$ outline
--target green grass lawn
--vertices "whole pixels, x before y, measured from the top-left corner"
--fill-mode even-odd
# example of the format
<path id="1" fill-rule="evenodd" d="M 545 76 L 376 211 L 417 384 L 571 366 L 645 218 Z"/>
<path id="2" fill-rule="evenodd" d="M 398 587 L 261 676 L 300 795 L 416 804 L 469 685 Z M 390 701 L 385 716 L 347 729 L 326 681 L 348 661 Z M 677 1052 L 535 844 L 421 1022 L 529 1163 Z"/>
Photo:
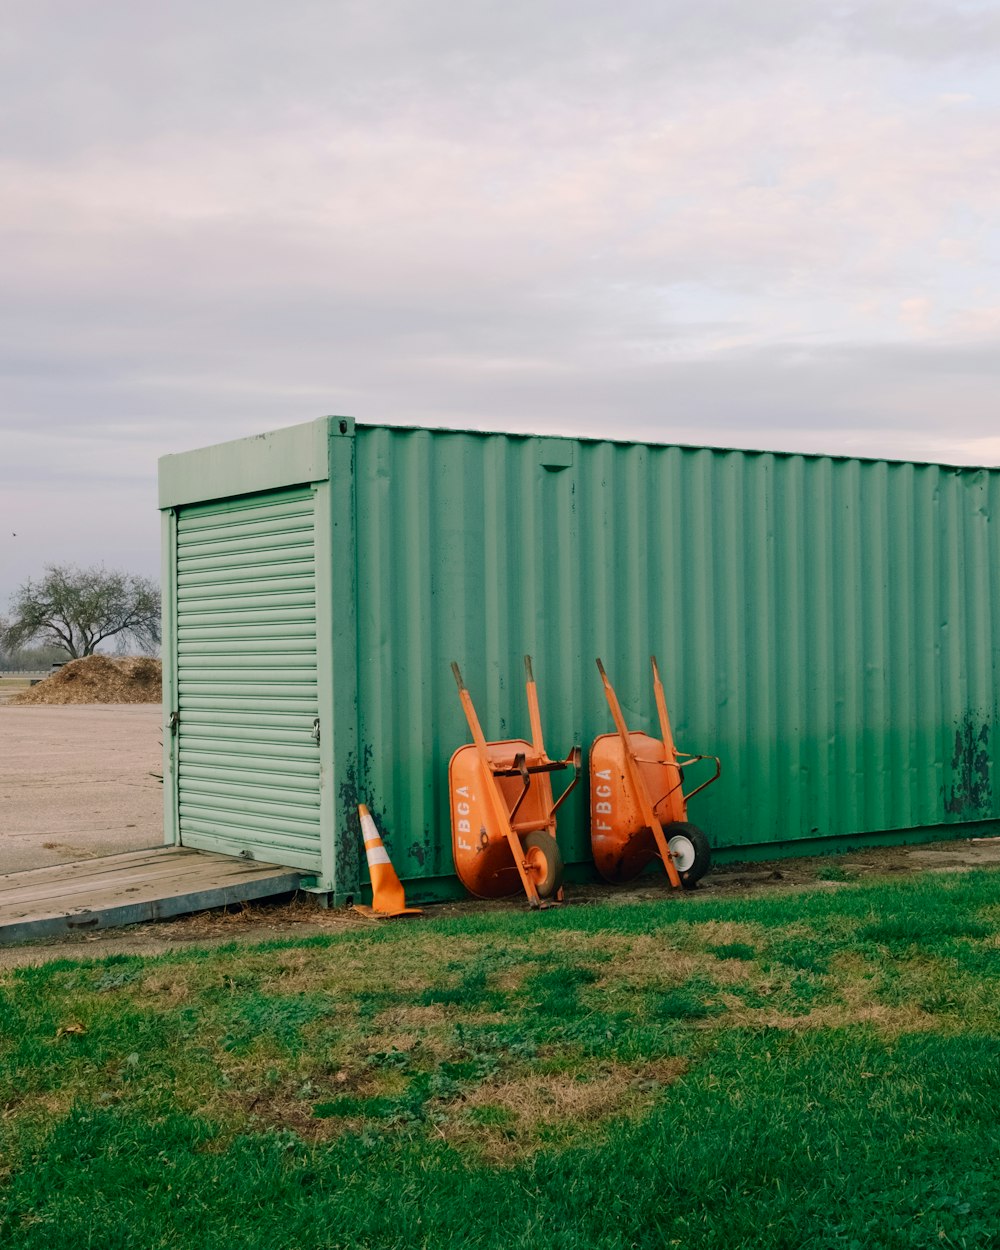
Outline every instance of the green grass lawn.
<path id="1" fill-rule="evenodd" d="M 761 1248 L 984 1247 L 1000 1243 L 1000 873 L 978 872 L 732 901 L 680 897 L 629 905 L 576 906 L 544 913 L 477 913 L 253 947 L 52 964 L 5 973 L 0 982 L 0 1243 L 5 1250 L 165 1247 L 290 1250 L 331 1247 Z"/>

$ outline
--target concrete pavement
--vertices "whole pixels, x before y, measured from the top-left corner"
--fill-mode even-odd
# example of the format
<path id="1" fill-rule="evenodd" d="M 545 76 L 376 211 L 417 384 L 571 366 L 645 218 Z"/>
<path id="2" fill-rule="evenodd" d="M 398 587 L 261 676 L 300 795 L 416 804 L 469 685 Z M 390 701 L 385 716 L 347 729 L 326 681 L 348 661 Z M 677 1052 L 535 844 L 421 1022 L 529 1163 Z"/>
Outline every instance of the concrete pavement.
<path id="1" fill-rule="evenodd" d="M 161 708 L 158 704 L 0 707 L 0 874 L 162 844 L 162 785 L 152 774 L 162 773 Z"/>

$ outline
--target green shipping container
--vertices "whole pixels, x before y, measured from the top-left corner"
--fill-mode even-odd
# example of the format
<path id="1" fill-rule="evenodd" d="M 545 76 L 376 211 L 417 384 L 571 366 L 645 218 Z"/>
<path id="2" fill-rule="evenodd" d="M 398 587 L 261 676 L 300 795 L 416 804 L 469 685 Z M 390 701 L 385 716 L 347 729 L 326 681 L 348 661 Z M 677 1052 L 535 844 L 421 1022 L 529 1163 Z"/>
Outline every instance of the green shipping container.
<path id="1" fill-rule="evenodd" d="M 1000 816 L 992 776 L 996 747 L 1000 540 L 1000 472 L 993 470 L 830 457 L 365 425 L 335 417 L 160 460 L 164 545 L 165 802 L 167 841 L 298 867 L 338 900 L 360 895 L 366 878 L 355 804 L 368 802 L 410 898 L 442 898 L 459 891 L 452 864 L 447 779 L 449 756 L 470 738 L 449 666 L 458 659 L 489 738 L 526 734 L 522 655 L 533 655 L 548 751 L 556 757 L 612 728 L 594 660 L 602 656 L 632 728 L 652 730 L 656 718 L 647 657 L 658 655 L 679 746 L 722 756 L 724 776 L 691 807 L 721 858 L 739 859 L 964 834 Z M 560 813 L 559 833 L 570 880 L 591 872 L 585 783 Z"/>

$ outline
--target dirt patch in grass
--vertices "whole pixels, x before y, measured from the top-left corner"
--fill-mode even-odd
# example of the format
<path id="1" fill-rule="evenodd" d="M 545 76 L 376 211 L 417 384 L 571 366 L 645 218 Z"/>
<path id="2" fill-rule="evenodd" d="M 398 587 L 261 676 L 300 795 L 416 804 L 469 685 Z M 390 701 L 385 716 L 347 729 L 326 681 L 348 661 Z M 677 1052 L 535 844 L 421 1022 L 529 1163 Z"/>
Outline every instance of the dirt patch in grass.
<path id="1" fill-rule="evenodd" d="M 374 1022 L 378 1030 L 385 1030 L 388 1036 L 389 1030 L 402 1031 L 404 1036 L 422 1033 L 448 1023 L 450 1013 L 442 1006 L 435 1004 L 412 1004 L 387 1009 L 376 1016 Z"/>
<path id="2" fill-rule="evenodd" d="M 441 1037 L 419 1028 L 412 1031 L 392 1030 L 390 1025 L 386 1030 L 378 1026 L 367 1041 L 366 1048 L 361 1052 L 363 1060 L 370 1062 L 384 1055 L 395 1057 L 415 1057 L 419 1054 L 423 1058 L 432 1056 L 436 1059 L 448 1054 L 450 1049 Z"/>
<path id="3" fill-rule="evenodd" d="M 161 1005 L 166 1005 L 172 1007 L 189 999 L 191 995 L 191 990 L 187 981 L 175 975 L 165 975 L 157 974 L 144 979 L 141 984 L 142 993 L 153 996 Z"/>
<path id="4" fill-rule="evenodd" d="M 305 978 L 300 988 L 315 989 L 316 963 L 328 965 L 320 977 L 323 988 L 342 988 L 356 995 L 371 995 L 386 991 L 402 997 L 418 992 L 433 983 L 455 980 L 483 954 L 483 942 L 477 939 L 447 936 L 428 929 L 407 943 L 377 944 L 354 950 L 344 946 L 338 948 L 335 966 L 331 966 L 329 952 L 312 952 L 298 974 L 291 970 L 282 980 L 283 992 L 297 989 L 296 974 Z"/>
<path id="5" fill-rule="evenodd" d="M 312 1102 L 286 1088 L 276 1090 L 233 1092 L 226 1097 L 215 1098 L 191 1109 L 195 1114 L 215 1120 L 220 1130 L 207 1147 L 209 1153 L 223 1152 L 237 1134 L 274 1130 L 294 1133 L 304 1141 L 312 1143 L 325 1141 L 339 1136 L 345 1129 L 344 1122 L 315 1116 Z"/>
<path id="6" fill-rule="evenodd" d="M 516 1159 L 555 1140 L 572 1138 L 616 1117 L 641 1115 L 651 1107 L 665 1088 L 680 1078 L 689 1064 L 682 1058 L 672 1058 L 634 1065 L 604 1063 L 594 1071 L 573 1076 L 530 1073 L 517 1077 L 500 1078 L 482 1083 L 443 1108 L 448 1119 L 440 1126 L 443 1136 L 453 1144 L 469 1148 L 493 1162 Z"/>
<path id="7" fill-rule="evenodd" d="M 30 1132 L 32 1128 L 43 1129 L 65 1117 L 74 1101 L 77 1091 L 67 1088 L 56 1091 L 48 1091 L 29 1095 L 13 1094 L 0 1103 L 0 1120 L 17 1118 L 20 1130 Z"/>
<path id="8" fill-rule="evenodd" d="M 216 910 L 179 918 L 158 926 L 131 930 L 126 932 L 176 933 L 179 941 L 212 938 L 239 938 L 249 931 L 260 931 L 262 939 L 270 938 L 272 931 L 292 932 L 304 928 L 314 932 L 349 929 L 366 930 L 372 928 L 372 923 L 350 908 L 327 909 L 319 907 L 312 896 L 300 894 L 291 899 L 280 902 L 242 902 L 226 910 Z"/>
<path id="9" fill-rule="evenodd" d="M 738 992 L 721 991 L 718 998 L 726 1013 L 702 1022 L 701 1027 L 709 1029 L 746 1027 L 755 1029 L 804 1030 L 870 1025 L 886 1036 L 919 1031 L 940 1027 L 941 1021 L 922 1007 L 919 994 L 908 995 L 903 1002 L 886 1001 L 886 968 L 856 952 L 840 952 L 830 960 L 830 971 L 822 975 L 787 972 L 778 967 L 764 972 L 752 965 L 748 966 L 747 996 L 742 998 Z M 804 997 L 796 998 L 797 987 Z"/>
<path id="10" fill-rule="evenodd" d="M 608 961 L 597 966 L 599 986 L 608 989 L 666 987 L 679 985 L 697 976 L 718 976 L 721 963 L 708 952 L 694 952 L 683 949 L 677 942 L 661 934 L 641 935 L 626 937 L 602 935 L 599 949 L 612 955 Z M 596 945 L 592 936 L 591 945 Z"/>
<path id="11" fill-rule="evenodd" d="M 218 1056 L 213 1084 L 207 1084 L 203 1078 L 184 1081 L 174 1087 L 174 1097 L 189 1113 L 216 1122 L 224 1136 L 268 1129 L 291 1130 L 308 1141 L 325 1140 L 339 1135 L 347 1129 L 349 1120 L 356 1126 L 365 1117 L 358 1108 L 405 1099 L 411 1077 L 395 1066 L 385 1067 L 372 1064 L 370 1054 L 330 1055 L 325 1061 L 314 1053 L 290 1064 L 277 1055 L 264 1063 L 259 1053 L 241 1057 L 223 1053 Z M 316 1108 L 339 1101 L 351 1105 L 352 1116 L 317 1114 Z"/>
<path id="12" fill-rule="evenodd" d="M 483 1083 L 461 1099 L 461 1105 L 467 1108 L 488 1105 L 499 1106 L 512 1113 L 520 1123 L 552 1122 L 569 1118 L 585 1121 L 603 1118 L 621 1107 L 637 1092 L 648 1095 L 673 1082 L 687 1067 L 686 1059 L 673 1058 L 639 1065 L 606 1064 L 586 1077 L 563 1075 L 541 1076 L 530 1074 L 520 1078 Z"/>
<path id="13" fill-rule="evenodd" d="M 523 984 L 530 970 L 527 964 L 508 968 L 496 975 L 494 981 L 496 988 L 503 993 L 511 993 L 517 991 Z"/>
<path id="14" fill-rule="evenodd" d="M 760 944 L 766 933 L 761 926 L 731 921 L 691 922 L 687 927 L 688 939 L 691 945 L 699 947 L 709 947 L 733 945 L 755 946 Z"/>
<path id="15" fill-rule="evenodd" d="M 390 1052 L 411 1053 L 418 1049 L 438 1059 L 448 1055 L 453 1048 L 447 1037 L 458 1017 L 468 1023 L 470 1016 L 466 1013 L 434 1004 L 428 1005 L 415 1004 L 388 1008 L 374 1016 L 371 1022 L 365 1054 Z"/>
<path id="16" fill-rule="evenodd" d="M 732 985 L 744 982 L 751 978 L 755 972 L 755 964 L 749 960 L 738 958 L 722 958 L 716 957 L 716 961 L 710 970 L 712 980 L 721 985 Z"/>
<path id="17" fill-rule="evenodd" d="M 894 1007 L 881 1004 L 854 1006 L 846 1004 L 833 1004 L 816 1008 L 802 1015 L 790 1015 L 767 1011 L 733 1013 L 725 1018 L 728 1028 L 734 1025 L 783 1030 L 837 1029 L 859 1025 L 871 1025 L 881 1034 L 892 1036 L 938 1028 L 940 1021 L 917 1006 Z"/>

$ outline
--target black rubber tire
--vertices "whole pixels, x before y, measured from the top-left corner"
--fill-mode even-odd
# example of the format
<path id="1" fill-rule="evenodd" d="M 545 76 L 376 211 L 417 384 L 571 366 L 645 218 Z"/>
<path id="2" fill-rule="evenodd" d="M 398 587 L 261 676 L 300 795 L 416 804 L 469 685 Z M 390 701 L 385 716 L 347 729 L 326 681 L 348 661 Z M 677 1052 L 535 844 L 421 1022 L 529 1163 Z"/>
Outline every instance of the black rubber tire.
<path id="1" fill-rule="evenodd" d="M 693 863 L 684 871 L 677 869 L 684 889 L 693 889 L 711 866 L 711 849 L 706 835 L 698 827 L 686 822 L 674 822 L 664 827 L 664 834 L 668 843 L 675 837 L 684 837 L 690 842 L 694 855 Z"/>
<path id="2" fill-rule="evenodd" d="M 546 871 L 544 878 L 535 884 L 540 898 L 545 899 L 553 897 L 561 887 L 563 878 L 563 862 L 556 839 L 544 831 L 539 830 L 526 834 L 521 842 L 526 851 L 535 847 L 541 851 L 545 859 Z"/>

